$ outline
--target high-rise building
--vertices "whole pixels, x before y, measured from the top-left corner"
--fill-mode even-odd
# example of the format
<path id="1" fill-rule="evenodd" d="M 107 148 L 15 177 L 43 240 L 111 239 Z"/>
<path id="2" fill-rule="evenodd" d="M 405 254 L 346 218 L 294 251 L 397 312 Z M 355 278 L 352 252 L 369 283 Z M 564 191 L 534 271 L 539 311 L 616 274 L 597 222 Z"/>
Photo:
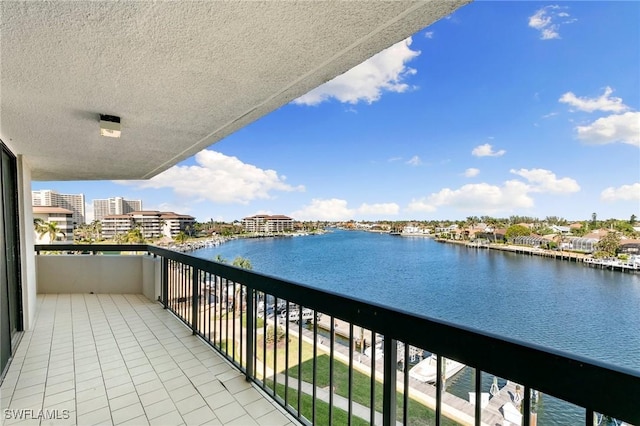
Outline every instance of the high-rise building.
<path id="1" fill-rule="evenodd" d="M 32 206 L 39 206 L 58 207 L 72 211 L 72 219 L 74 227 L 76 227 L 85 223 L 85 198 L 84 194 L 61 194 L 53 190 L 37 190 L 32 192 Z"/>
<path id="2" fill-rule="evenodd" d="M 142 200 L 126 200 L 122 197 L 112 197 L 107 199 L 93 199 L 94 220 L 101 220 L 107 216 L 128 214 L 129 213 L 142 210 Z"/>

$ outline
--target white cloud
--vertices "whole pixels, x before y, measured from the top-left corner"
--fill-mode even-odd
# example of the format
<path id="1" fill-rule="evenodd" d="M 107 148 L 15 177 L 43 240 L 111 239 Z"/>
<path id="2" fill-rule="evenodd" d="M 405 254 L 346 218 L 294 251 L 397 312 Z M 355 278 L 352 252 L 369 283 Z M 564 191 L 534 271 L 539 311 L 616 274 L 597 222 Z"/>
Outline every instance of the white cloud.
<path id="1" fill-rule="evenodd" d="M 486 183 L 468 184 L 454 190 L 445 188 L 424 198 L 412 200 L 407 209 L 409 211 L 433 212 L 439 207 L 448 206 L 459 210 L 492 213 L 533 207 L 533 198 L 528 195 L 529 187 L 525 183 L 511 179 L 500 186 L 491 185 Z"/>
<path id="2" fill-rule="evenodd" d="M 629 107 L 623 104 L 621 98 L 609 96 L 614 92 L 612 88 L 607 86 L 603 94 L 597 98 L 577 97 L 574 93 L 570 92 L 565 93 L 560 97 L 559 102 L 568 104 L 582 111 L 590 112 L 597 111 L 613 112 L 616 113 L 627 111 Z"/>
<path id="3" fill-rule="evenodd" d="M 552 112 L 547 114 L 546 114 L 541 117 L 544 119 L 545 119 L 553 117 L 558 115 L 558 113 L 556 112 Z"/>
<path id="4" fill-rule="evenodd" d="M 369 204 L 363 203 L 356 211 L 361 215 L 368 215 L 366 216 L 375 215 L 397 215 L 399 212 L 399 206 L 395 203 L 387 203 Z"/>
<path id="5" fill-rule="evenodd" d="M 477 176 L 480 172 L 480 170 L 476 168 L 469 168 L 465 170 L 464 175 L 466 177 L 473 177 Z"/>
<path id="6" fill-rule="evenodd" d="M 311 204 L 304 207 L 300 210 L 292 212 L 290 216 L 297 220 L 325 220 L 329 221 L 338 220 L 347 220 L 353 218 L 354 210 L 348 208 L 346 200 L 332 198 L 334 199 L 312 199 Z"/>
<path id="7" fill-rule="evenodd" d="M 189 214 L 192 210 L 191 206 L 187 203 L 181 204 L 176 204 L 165 202 L 156 205 L 152 205 L 147 208 L 150 210 L 156 210 L 166 212 L 174 212 L 180 214 Z"/>
<path id="8" fill-rule="evenodd" d="M 414 155 L 411 159 L 406 162 L 406 164 L 413 166 L 418 166 L 422 164 L 422 162 L 418 155 Z"/>
<path id="9" fill-rule="evenodd" d="M 261 169 L 253 165 L 244 163 L 237 158 L 229 156 L 210 150 L 203 150 L 195 155 L 196 165 L 188 166 L 174 166 L 149 180 L 143 181 L 116 181 L 119 183 L 137 186 L 139 188 L 170 188 L 177 194 L 182 196 L 222 203 L 239 203 L 246 204 L 253 199 L 267 199 L 272 198 L 271 193 L 275 191 L 304 191 L 304 186 L 291 186 L 285 182 L 286 178 L 280 175 L 274 170 Z"/>
<path id="10" fill-rule="evenodd" d="M 331 199 L 312 199 L 310 204 L 297 211 L 292 212 L 290 216 L 297 220 L 323 220 L 332 221 L 353 219 L 357 216 L 386 216 L 398 214 L 400 209 L 398 205 L 394 203 L 363 204 L 357 208 L 349 208 L 347 201 L 342 199 L 333 198 Z"/>
<path id="11" fill-rule="evenodd" d="M 472 155 L 479 157 L 492 156 L 503 156 L 506 152 L 505 150 L 493 151 L 492 145 L 487 143 L 487 144 L 480 145 L 476 147 L 472 151 Z"/>
<path id="12" fill-rule="evenodd" d="M 617 188 L 611 187 L 607 188 L 601 192 L 601 200 L 611 202 L 616 201 L 630 201 L 635 200 L 640 201 L 640 183 L 636 183 L 629 185 L 623 185 Z"/>
<path id="13" fill-rule="evenodd" d="M 627 112 L 623 114 L 613 115 L 600 118 L 585 126 L 576 126 L 578 140 L 579 139 L 592 144 L 607 144 L 617 142 L 628 144 L 640 147 L 640 112 Z"/>
<path id="14" fill-rule="evenodd" d="M 309 92 L 293 101 L 295 104 L 316 105 L 333 98 L 343 103 L 356 104 L 361 101 L 371 103 L 379 100 L 383 92 L 394 92 L 401 93 L 407 91 L 410 87 L 405 81 L 407 77 L 416 73 L 415 69 L 406 66 L 407 62 L 418 56 L 420 52 L 409 49 L 413 39 L 410 37 L 386 49 L 341 75 Z"/>
<path id="15" fill-rule="evenodd" d="M 524 178 L 530 183 L 529 190 L 533 192 L 553 193 L 557 194 L 562 193 L 570 193 L 579 191 L 580 187 L 574 179 L 566 177 L 558 179 L 553 172 L 543 169 L 521 169 L 517 170 L 511 169 L 510 172 Z"/>
<path id="16" fill-rule="evenodd" d="M 560 37 L 559 30 L 561 25 L 575 22 L 577 19 L 574 18 L 570 19 L 569 13 L 565 11 L 569 8 L 556 5 L 548 5 L 536 11 L 529 19 L 528 26 L 540 31 L 540 39 L 544 40 L 559 39 Z"/>
<path id="17" fill-rule="evenodd" d="M 387 160 L 389 162 L 396 162 L 402 160 L 402 157 L 392 157 Z"/>
<path id="18" fill-rule="evenodd" d="M 428 203 L 428 201 L 424 198 L 419 199 L 412 199 L 408 206 L 406 210 L 409 212 L 428 212 L 426 213 L 437 211 L 436 207 Z"/>
<path id="19" fill-rule="evenodd" d="M 434 31 L 429 31 L 425 32 L 425 38 L 432 39 L 434 34 Z"/>
<path id="20" fill-rule="evenodd" d="M 510 172 L 525 178 L 528 183 L 517 180 L 508 180 L 500 186 L 486 183 L 467 184 L 457 189 L 444 188 L 437 192 L 425 197 L 417 199 L 412 199 L 407 208 L 408 212 L 433 212 L 442 207 L 449 207 L 462 211 L 472 211 L 490 214 L 501 212 L 507 212 L 534 207 L 534 201 L 530 193 L 569 193 L 581 190 L 576 181 L 570 178 L 564 178 L 558 179 L 555 174 L 550 171 L 542 169 L 519 169 Z"/>

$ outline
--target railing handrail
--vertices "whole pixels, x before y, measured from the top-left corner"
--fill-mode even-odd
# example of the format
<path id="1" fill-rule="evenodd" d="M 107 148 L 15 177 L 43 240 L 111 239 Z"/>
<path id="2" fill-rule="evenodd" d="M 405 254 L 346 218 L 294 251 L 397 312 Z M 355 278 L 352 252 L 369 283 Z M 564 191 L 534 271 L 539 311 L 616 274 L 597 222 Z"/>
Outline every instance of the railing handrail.
<path id="1" fill-rule="evenodd" d="M 479 369 L 514 381 L 577 405 L 608 414 L 635 424 L 640 424 L 640 412 L 636 401 L 640 393 L 640 372 L 557 350 L 467 327 L 320 289 L 288 280 L 196 257 L 191 255 L 152 245 L 54 245 L 36 245 L 36 251 L 87 251 L 91 252 L 134 251 L 146 252 L 189 265 L 202 271 L 222 276 L 232 281 L 240 283 L 251 289 L 285 298 L 292 302 L 374 331 L 390 339 L 404 342 Z"/>
<path id="2" fill-rule="evenodd" d="M 42 251 L 59 251 L 82 252 L 98 253 L 99 252 L 148 252 L 148 248 L 153 246 L 146 244 L 37 244 L 33 247 L 38 254 Z"/>

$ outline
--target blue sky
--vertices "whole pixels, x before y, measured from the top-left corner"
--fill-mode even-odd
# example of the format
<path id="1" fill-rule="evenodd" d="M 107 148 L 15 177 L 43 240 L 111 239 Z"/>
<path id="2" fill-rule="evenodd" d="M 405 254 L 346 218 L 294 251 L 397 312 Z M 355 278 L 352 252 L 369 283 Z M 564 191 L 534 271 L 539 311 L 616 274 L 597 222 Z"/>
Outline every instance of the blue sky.
<path id="1" fill-rule="evenodd" d="M 284 214 L 299 220 L 402 220 L 463 219 L 470 215 L 506 217 L 513 214 L 540 217 L 555 215 L 572 220 L 590 219 L 594 211 L 600 218 L 640 216 L 640 2 L 485 2 L 472 3 L 384 51 L 350 71 L 250 125 L 148 181 L 108 182 L 33 182 L 32 189 L 53 189 L 63 193 L 84 193 L 87 200 L 117 196 L 142 200 L 144 209 L 170 210 L 195 216 L 200 222 L 211 219 L 229 221 L 259 213 Z"/>

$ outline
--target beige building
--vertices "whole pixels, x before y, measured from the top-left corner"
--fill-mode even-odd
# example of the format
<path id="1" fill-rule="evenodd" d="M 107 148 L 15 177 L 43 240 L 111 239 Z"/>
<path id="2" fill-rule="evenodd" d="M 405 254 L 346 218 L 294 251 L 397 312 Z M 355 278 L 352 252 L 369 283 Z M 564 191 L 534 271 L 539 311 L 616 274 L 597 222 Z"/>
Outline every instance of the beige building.
<path id="1" fill-rule="evenodd" d="M 137 211 L 120 215 L 113 215 L 107 216 L 102 219 L 102 237 L 106 239 L 113 239 L 119 234 L 124 234 L 135 228 L 140 228 L 144 238 L 158 238 L 164 236 L 171 238 L 175 237 L 179 232 L 184 231 L 195 223 L 195 218 L 188 215 L 182 215 L 171 212 L 163 212 L 153 210 L 149 211 Z"/>
<path id="2" fill-rule="evenodd" d="M 254 215 L 254 216 L 243 218 L 243 226 L 246 232 L 267 233 L 272 233 L 290 231 L 294 230 L 294 221 L 292 218 L 282 215 Z"/>
<path id="3" fill-rule="evenodd" d="M 59 207 L 43 206 L 33 206 L 33 215 L 34 221 L 39 219 L 42 223 L 47 224 L 55 222 L 56 223 L 56 227 L 60 232 L 56 236 L 54 241 L 50 241 L 50 236 L 47 232 L 43 234 L 34 228 L 35 242 L 37 244 L 64 243 L 72 243 L 74 226 L 73 221 L 73 213 L 71 210 Z"/>

